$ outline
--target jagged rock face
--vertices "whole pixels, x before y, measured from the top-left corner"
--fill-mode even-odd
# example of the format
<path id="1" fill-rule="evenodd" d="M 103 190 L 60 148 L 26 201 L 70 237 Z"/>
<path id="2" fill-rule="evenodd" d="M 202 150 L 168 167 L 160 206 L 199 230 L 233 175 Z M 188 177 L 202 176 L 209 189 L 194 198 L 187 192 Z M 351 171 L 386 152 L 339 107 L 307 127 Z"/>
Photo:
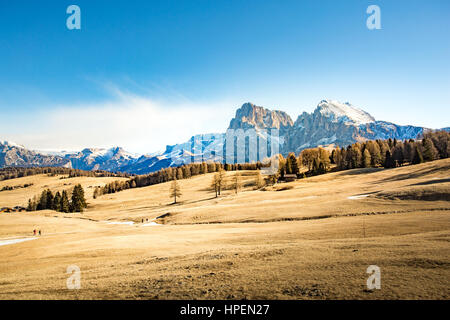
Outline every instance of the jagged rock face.
<path id="1" fill-rule="evenodd" d="M 285 138 L 286 143 L 283 147 L 284 153 L 290 152 L 299 152 L 305 148 L 314 147 L 321 145 L 327 145 L 333 143 L 340 145 L 344 145 L 355 142 L 357 127 L 343 122 L 336 122 L 330 121 L 329 117 L 320 113 L 317 109 L 313 114 L 304 113 L 300 116 L 299 116 L 294 125 L 289 131 Z"/>
<path id="2" fill-rule="evenodd" d="M 331 100 L 322 100 L 317 106 L 313 113 L 303 112 L 294 123 L 286 113 L 281 111 L 273 111 L 247 103 L 237 110 L 235 118 L 231 120 L 229 129 L 247 129 L 252 128 L 259 129 L 280 128 L 281 151 L 285 156 L 290 152 L 299 152 L 306 148 L 332 144 L 344 146 L 360 141 L 371 139 L 384 139 L 391 138 L 404 139 L 415 138 L 422 132 L 423 128 L 410 126 L 400 126 L 387 122 L 377 121 L 368 113 L 350 104 Z"/>
<path id="3" fill-rule="evenodd" d="M 286 113 L 282 111 L 276 110 L 272 111 L 268 109 L 255 105 L 251 103 L 245 103 L 236 112 L 235 118 L 230 121 L 229 129 L 247 129 L 251 128 L 260 129 L 274 128 L 279 129 L 283 131 L 293 125 L 293 122 L 290 116 Z"/>

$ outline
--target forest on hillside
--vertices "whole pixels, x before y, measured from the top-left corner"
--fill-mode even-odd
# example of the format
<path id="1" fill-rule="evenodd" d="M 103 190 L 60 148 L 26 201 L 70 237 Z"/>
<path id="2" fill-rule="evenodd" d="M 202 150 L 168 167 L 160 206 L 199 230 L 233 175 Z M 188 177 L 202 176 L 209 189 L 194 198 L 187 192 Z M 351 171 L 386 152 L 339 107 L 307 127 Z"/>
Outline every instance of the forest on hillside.
<path id="1" fill-rule="evenodd" d="M 277 174 L 265 178 L 267 184 L 273 184 L 279 180 L 283 180 L 286 174 L 295 175 L 300 178 L 326 173 L 330 171 L 338 171 L 359 168 L 380 167 L 391 168 L 447 158 L 450 154 L 450 133 L 445 131 L 431 131 L 424 134 L 416 140 L 412 139 L 403 141 L 399 141 L 395 139 L 379 140 L 372 140 L 355 143 L 344 148 L 337 147 L 330 152 L 323 148 L 311 148 L 302 150 L 298 155 L 291 153 L 285 159 L 282 155 L 278 155 L 279 167 Z M 224 164 L 216 162 L 209 162 L 195 163 L 174 167 L 165 168 L 153 173 L 131 177 L 129 181 L 114 181 L 102 187 L 97 187 L 94 192 L 94 197 L 117 192 L 127 189 L 147 186 L 174 180 L 187 179 L 196 175 L 221 171 L 258 170 L 271 164 L 258 162 L 253 163 L 237 164 Z"/>
<path id="2" fill-rule="evenodd" d="M 57 167 L 8 167 L 0 169 L 0 181 L 19 178 L 29 176 L 41 174 L 47 174 L 50 176 L 63 175 L 67 175 L 67 178 L 78 177 L 82 176 L 89 177 L 125 177 L 127 178 L 133 175 L 125 173 L 104 171 L 103 170 L 89 171 L 69 168 Z"/>

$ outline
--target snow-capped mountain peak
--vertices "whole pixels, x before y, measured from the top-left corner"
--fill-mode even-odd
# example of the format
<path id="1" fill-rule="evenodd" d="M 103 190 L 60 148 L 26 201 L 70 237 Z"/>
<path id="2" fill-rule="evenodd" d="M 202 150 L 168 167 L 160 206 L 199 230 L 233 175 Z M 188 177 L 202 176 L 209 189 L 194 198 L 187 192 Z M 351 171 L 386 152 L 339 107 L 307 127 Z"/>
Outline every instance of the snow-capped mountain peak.
<path id="1" fill-rule="evenodd" d="M 360 125 L 375 122 L 375 118 L 368 113 L 361 109 L 354 106 L 347 102 L 343 103 L 333 100 L 322 100 L 317 107 L 317 111 L 323 115 L 337 122 L 351 123 L 356 125 Z"/>
<path id="2" fill-rule="evenodd" d="M 140 154 L 136 154 L 125 151 L 122 147 L 115 147 L 108 149 L 106 155 L 107 155 L 114 159 L 122 158 L 127 159 L 136 159 L 140 157 L 141 156 Z"/>
<path id="3" fill-rule="evenodd" d="M 119 147 L 113 147 L 108 149 L 102 148 L 86 148 L 82 150 L 79 154 L 88 158 L 94 159 L 100 157 L 107 159 L 118 158 L 131 159 L 138 158 L 140 155 L 127 152 L 123 148 Z"/>

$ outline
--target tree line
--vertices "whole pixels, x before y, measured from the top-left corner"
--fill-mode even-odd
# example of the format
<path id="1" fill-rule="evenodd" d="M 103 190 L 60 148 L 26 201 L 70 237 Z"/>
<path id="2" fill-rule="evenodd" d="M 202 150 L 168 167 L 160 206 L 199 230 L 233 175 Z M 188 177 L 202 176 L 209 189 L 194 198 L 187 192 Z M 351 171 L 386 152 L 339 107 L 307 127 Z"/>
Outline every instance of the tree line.
<path id="1" fill-rule="evenodd" d="M 79 184 L 73 187 L 70 201 L 66 189 L 61 194 L 58 190 L 54 196 L 52 191 L 48 189 L 43 191 L 40 196 L 34 196 L 33 198 L 28 200 L 27 211 L 46 210 L 46 209 L 53 210 L 66 213 L 73 212 L 83 212 L 87 205 L 84 193 L 83 187 Z"/>
<path id="2" fill-rule="evenodd" d="M 129 177 L 132 175 L 125 173 L 104 171 L 102 170 L 89 171 L 77 169 L 58 167 L 35 167 L 31 168 L 27 167 L 9 167 L 0 169 L 0 181 L 11 179 L 19 178 L 28 176 L 42 174 L 47 174 L 53 176 L 67 174 L 69 178 L 76 177 L 84 176 L 89 177 Z"/>
<path id="3" fill-rule="evenodd" d="M 173 167 L 165 168 L 149 174 L 135 176 L 126 181 L 114 181 L 102 187 L 96 187 L 94 190 L 94 199 L 104 194 L 109 194 L 132 188 L 143 187 L 175 180 L 187 179 L 193 176 L 209 173 L 225 171 L 250 170 L 257 170 L 265 166 L 261 162 L 241 164 L 224 164 L 217 162 L 204 162 L 200 163 L 195 163 L 187 164 L 177 167 Z"/>
<path id="4" fill-rule="evenodd" d="M 422 134 L 417 141 L 413 139 L 402 141 L 396 139 L 378 140 L 371 140 L 363 142 L 358 142 L 342 148 L 338 147 L 332 150 L 331 154 L 326 149 L 320 148 L 312 148 L 303 150 L 297 157 L 294 153 L 290 153 L 286 159 L 280 155 L 280 165 L 279 176 L 283 178 L 287 174 L 294 174 L 303 176 L 308 176 L 326 173 L 334 165 L 333 170 L 337 171 L 358 168 L 380 167 L 389 168 L 393 168 L 402 166 L 406 164 L 417 164 L 434 160 L 448 158 L 450 154 L 450 133 L 445 131 L 430 131 Z M 306 168 L 306 172 L 300 173 L 300 167 Z"/>
<path id="5" fill-rule="evenodd" d="M 430 131 L 425 133 L 417 140 L 412 139 L 403 141 L 395 139 L 379 140 L 371 140 L 363 142 L 358 142 L 343 148 L 337 147 L 330 152 L 323 148 L 311 148 L 302 150 L 298 156 L 292 152 L 285 158 L 279 154 L 279 168 L 278 173 L 263 179 L 260 176 L 258 185 L 275 183 L 279 178 L 284 179 L 286 174 L 292 174 L 301 178 L 325 173 L 331 170 L 337 171 L 358 168 L 380 167 L 391 168 L 411 164 L 415 164 L 438 159 L 448 158 L 450 154 L 450 133 L 445 131 Z M 142 187 L 176 180 L 187 179 L 196 175 L 217 172 L 210 186 L 218 196 L 224 187 L 223 171 L 259 170 L 269 164 L 258 163 L 232 164 L 213 162 L 192 163 L 176 167 L 165 168 L 149 174 L 133 176 L 127 181 L 114 181 L 102 187 L 96 187 L 94 191 L 94 198 L 104 194 L 109 194 L 132 188 Z M 301 172 L 301 168 L 306 168 L 306 171 Z M 240 184 L 235 182 L 235 187 Z"/>
<path id="6" fill-rule="evenodd" d="M 5 191 L 10 191 L 15 190 L 21 188 L 25 188 L 29 187 L 33 185 L 33 183 L 29 183 L 27 184 L 12 186 L 8 186 L 8 185 L 3 187 L 3 188 L 0 189 L 0 192 Z"/>

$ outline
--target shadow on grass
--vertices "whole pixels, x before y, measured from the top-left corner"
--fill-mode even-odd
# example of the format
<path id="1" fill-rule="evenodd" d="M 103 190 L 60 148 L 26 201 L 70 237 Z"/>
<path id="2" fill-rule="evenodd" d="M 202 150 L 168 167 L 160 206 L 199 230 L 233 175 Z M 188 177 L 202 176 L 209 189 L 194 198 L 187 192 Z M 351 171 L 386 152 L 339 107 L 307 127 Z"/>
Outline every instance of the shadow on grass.
<path id="1" fill-rule="evenodd" d="M 377 172 L 382 171 L 387 169 L 384 168 L 360 168 L 356 169 L 350 169 L 341 171 L 337 171 L 338 175 L 341 176 L 350 176 L 364 174 Z"/>
<path id="2" fill-rule="evenodd" d="M 426 181 L 413 184 L 408 185 L 410 186 L 414 186 L 427 185 L 443 183 L 450 182 L 450 178 L 445 178 L 447 179 L 438 179 Z"/>

